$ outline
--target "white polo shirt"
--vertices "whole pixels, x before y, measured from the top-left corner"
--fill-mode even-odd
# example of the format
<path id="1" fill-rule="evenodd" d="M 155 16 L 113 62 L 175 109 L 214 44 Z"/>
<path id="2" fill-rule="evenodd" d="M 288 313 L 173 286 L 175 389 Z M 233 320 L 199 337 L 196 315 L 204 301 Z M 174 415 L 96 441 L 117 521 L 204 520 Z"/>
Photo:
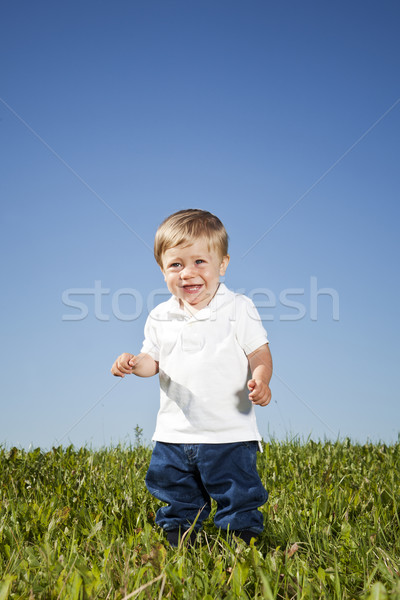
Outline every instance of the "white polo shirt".
<path id="1" fill-rule="evenodd" d="M 159 363 L 160 395 L 160 406 L 153 440 L 172 443 L 224 443 L 255 440 L 261 440 L 256 421 L 254 407 L 248 397 L 247 382 L 251 377 L 246 356 L 268 342 L 267 335 L 253 302 L 245 296 L 231 292 L 224 284 L 220 284 L 216 294 L 209 304 L 192 316 L 180 307 L 178 299 L 173 296 L 153 309 L 148 316 L 145 327 L 145 338 L 141 351 L 148 354 Z"/>

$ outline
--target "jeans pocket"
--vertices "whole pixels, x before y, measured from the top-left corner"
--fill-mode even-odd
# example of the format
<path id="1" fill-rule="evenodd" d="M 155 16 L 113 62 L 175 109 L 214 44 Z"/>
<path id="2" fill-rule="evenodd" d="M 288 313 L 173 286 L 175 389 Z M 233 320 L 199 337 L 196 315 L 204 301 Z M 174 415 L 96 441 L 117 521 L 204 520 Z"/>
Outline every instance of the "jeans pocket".
<path id="1" fill-rule="evenodd" d="M 257 451 L 259 447 L 259 445 L 258 441 L 252 440 L 251 441 L 247 441 L 241 442 L 239 443 L 244 446 L 250 450 L 254 450 L 255 449 Z"/>

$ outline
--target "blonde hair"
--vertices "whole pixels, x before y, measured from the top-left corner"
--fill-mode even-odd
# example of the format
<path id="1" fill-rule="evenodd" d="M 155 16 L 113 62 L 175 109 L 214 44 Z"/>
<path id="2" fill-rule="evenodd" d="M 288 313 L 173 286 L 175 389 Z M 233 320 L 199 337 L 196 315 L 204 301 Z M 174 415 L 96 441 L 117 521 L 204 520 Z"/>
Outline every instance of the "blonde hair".
<path id="1" fill-rule="evenodd" d="M 185 244 L 189 245 L 199 238 L 204 238 L 208 241 L 209 247 L 215 249 L 220 255 L 221 259 L 228 254 L 228 235 L 222 222 L 214 215 L 209 212 L 198 209 L 189 209 L 176 212 L 165 219 L 158 228 L 155 236 L 154 247 L 154 255 L 157 262 L 162 269 L 162 258 L 165 251 L 171 248 Z"/>

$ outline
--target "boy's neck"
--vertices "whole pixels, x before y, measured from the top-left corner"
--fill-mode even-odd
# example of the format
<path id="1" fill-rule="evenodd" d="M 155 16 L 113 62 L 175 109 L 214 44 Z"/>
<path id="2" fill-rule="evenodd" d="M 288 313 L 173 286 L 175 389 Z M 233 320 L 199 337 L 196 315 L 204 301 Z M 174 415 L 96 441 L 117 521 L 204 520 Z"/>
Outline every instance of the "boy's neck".
<path id="1" fill-rule="evenodd" d="M 181 308 L 183 308 L 183 310 L 192 316 L 193 316 L 201 310 L 203 309 L 201 308 L 196 308 L 196 306 L 194 306 L 190 305 L 187 301 L 183 300 L 180 300 Z"/>

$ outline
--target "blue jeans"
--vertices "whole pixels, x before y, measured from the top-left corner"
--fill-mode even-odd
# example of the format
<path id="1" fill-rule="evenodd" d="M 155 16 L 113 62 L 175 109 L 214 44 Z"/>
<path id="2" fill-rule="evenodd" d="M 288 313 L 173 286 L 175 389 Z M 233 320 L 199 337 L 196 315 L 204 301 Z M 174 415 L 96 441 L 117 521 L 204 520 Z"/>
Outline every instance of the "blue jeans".
<path id="1" fill-rule="evenodd" d="M 195 529 L 199 530 L 203 521 L 209 516 L 211 509 L 211 498 L 217 502 L 217 509 L 214 519 L 215 526 L 224 530 L 236 531 L 245 529 L 258 534 L 263 530 L 263 518 L 258 508 L 267 501 L 268 495 L 261 482 L 256 466 L 258 441 L 217 444 L 176 444 L 156 442 L 146 479 L 146 485 L 151 494 L 168 505 L 157 510 L 156 523 L 166 531 L 179 528 L 188 529 L 197 518 Z"/>

